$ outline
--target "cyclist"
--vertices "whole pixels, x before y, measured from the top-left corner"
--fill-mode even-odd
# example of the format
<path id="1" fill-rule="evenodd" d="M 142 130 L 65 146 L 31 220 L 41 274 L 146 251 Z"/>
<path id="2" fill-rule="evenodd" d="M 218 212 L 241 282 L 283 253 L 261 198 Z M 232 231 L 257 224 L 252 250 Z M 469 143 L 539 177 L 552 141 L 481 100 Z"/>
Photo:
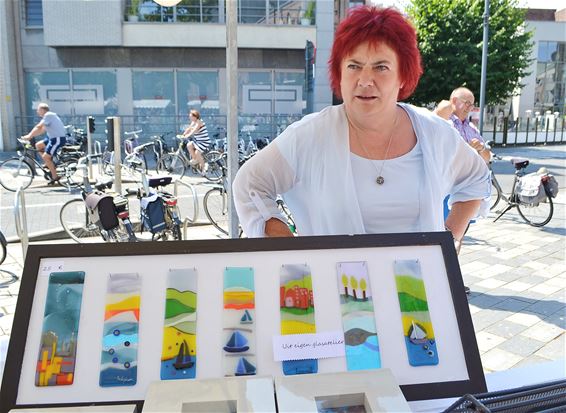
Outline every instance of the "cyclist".
<path id="1" fill-rule="evenodd" d="M 203 153 L 207 151 L 211 142 L 205 122 L 201 118 L 199 111 L 192 109 L 189 113 L 190 124 L 185 130 L 182 135 L 183 138 L 188 138 L 187 148 L 191 157 L 190 164 L 194 166 L 198 164 L 202 175 L 206 174 L 206 164 L 203 155 Z"/>
<path id="2" fill-rule="evenodd" d="M 22 138 L 29 141 L 34 137 L 44 134 L 48 135 L 42 140 L 35 144 L 36 149 L 39 151 L 44 162 L 51 174 L 51 179 L 48 184 L 53 185 L 61 179 L 57 174 L 53 158 L 59 148 L 66 143 L 66 131 L 63 123 L 56 113 L 50 111 L 49 106 L 45 103 L 40 103 L 37 108 L 37 114 L 42 118 L 27 135 L 22 136 Z"/>

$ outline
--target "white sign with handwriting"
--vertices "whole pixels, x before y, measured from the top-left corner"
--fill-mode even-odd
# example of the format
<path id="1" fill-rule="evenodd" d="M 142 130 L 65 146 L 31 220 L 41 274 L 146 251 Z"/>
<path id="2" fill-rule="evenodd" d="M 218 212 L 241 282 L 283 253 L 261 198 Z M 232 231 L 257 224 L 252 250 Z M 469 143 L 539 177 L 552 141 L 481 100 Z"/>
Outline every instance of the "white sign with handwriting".
<path id="1" fill-rule="evenodd" d="M 274 361 L 280 361 L 310 359 L 316 359 L 345 356 L 344 335 L 342 331 L 332 331 L 313 334 L 297 334 L 274 336 L 273 341 Z"/>
<path id="2" fill-rule="evenodd" d="M 53 272 L 60 272 L 64 271 L 64 261 L 42 260 L 40 266 L 40 271 L 39 269 L 40 276 L 47 276 Z"/>

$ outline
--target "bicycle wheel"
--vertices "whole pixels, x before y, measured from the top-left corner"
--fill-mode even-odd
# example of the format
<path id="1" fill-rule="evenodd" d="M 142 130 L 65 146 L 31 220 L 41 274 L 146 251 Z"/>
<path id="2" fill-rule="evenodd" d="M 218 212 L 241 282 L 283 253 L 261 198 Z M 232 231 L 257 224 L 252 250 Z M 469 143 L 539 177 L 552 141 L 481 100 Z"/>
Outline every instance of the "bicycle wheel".
<path id="1" fill-rule="evenodd" d="M 543 201 L 536 204 L 530 204 L 524 203 L 518 200 L 517 207 L 519 213 L 524 220 L 530 225 L 536 227 L 540 227 L 545 225 L 551 220 L 553 213 L 553 202 L 551 197 L 546 192 L 546 197 Z"/>
<path id="2" fill-rule="evenodd" d="M 502 191 L 500 186 L 498 182 L 495 177 L 495 176 L 492 175 L 491 184 L 492 182 L 492 187 L 490 199 L 490 210 L 493 210 L 499 202 L 501 198 L 502 194 Z"/>
<path id="3" fill-rule="evenodd" d="M 7 254 L 7 241 L 3 233 L 0 230 L 0 265 L 5 261 Z"/>
<path id="4" fill-rule="evenodd" d="M 84 242 L 87 238 L 98 237 L 102 235 L 97 224 L 91 221 L 86 205 L 82 199 L 73 199 L 64 204 L 60 212 L 60 221 L 63 228 L 70 238 L 79 243 Z"/>
<path id="5" fill-rule="evenodd" d="M 57 167 L 58 173 L 61 177 L 61 183 L 69 189 L 79 187 L 83 180 L 82 174 L 77 168 L 77 160 L 73 161 L 70 161 Z"/>
<path id="6" fill-rule="evenodd" d="M 166 173 L 170 175 L 175 179 L 180 179 L 184 175 L 186 170 L 186 166 L 183 160 L 179 155 L 175 154 L 165 154 L 159 161 L 157 165 L 156 170 L 160 173 Z"/>
<path id="7" fill-rule="evenodd" d="M 23 159 L 15 157 L 5 161 L 0 164 L 0 184 L 6 189 L 13 192 L 17 191 L 20 188 L 25 189 L 29 187 L 34 177 L 34 173 L 31 166 Z"/>
<path id="8" fill-rule="evenodd" d="M 224 160 L 222 154 L 218 151 L 211 151 L 203 155 L 205 161 L 207 165 L 207 169 L 204 177 L 208 180 L 212 182 L 220 182 L 223 176 Z"/>
<path id="9" fill-rule="evenodd" d="M 226 235 L 229 235 L 228 208 L 228 200 L 226 192 L 223 188 L 211 188 L 205 195 L 203 199 L 204 212 L 213 226 Z"/>

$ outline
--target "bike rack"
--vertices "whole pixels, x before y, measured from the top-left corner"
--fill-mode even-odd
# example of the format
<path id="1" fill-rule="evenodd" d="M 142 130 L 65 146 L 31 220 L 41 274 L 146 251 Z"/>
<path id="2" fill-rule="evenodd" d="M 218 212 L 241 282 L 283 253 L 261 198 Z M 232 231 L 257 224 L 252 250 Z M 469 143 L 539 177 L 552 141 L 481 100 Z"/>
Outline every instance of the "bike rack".
<path id="1" fill-rule="evenodd" d="M 189 224 L 193 224 L 197 221 L 199 213 L 198 196 L 194 185 L 184 182 L 177 178 L 174 182 L 174 195 L 178 200 L 179 185 L 182 185 L 188 188 L 191 192 L 193 197 L 193 201 L 194 213 L 193 217 L 188 217 L 188 216 L 183 219 L 183 239 L 187 239 L 187 229 Z"/>
<path id="2" fill-rule="evenodd" d="M 23 257 L 24 261 L 27 253 L 28 243 L 29 245 L 28 232 L 27 219 L 25 203 L 25 190 L 20 187 L 16 192 L 14 202 L 14 212 L 16 232 L 20 240 L 22 248 Z"/>

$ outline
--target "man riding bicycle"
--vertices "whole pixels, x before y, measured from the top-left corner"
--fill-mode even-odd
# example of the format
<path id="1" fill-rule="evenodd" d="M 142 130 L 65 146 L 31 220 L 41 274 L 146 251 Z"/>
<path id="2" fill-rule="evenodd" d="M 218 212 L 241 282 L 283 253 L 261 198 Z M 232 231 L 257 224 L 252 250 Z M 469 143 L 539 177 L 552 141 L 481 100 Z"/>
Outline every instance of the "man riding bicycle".
<path id="1" fill-rule="evenodd" d="M 30 141 L 33 137 L 44 134 L 48 135 L 43 140 L 36 143 L 34 147 L 39 151 L 44 162 L 51 174 L 51 179 L 48 184 L 52 185 L 62 179 L 57 174 L 53 158 L 59 148 L 66 143 L 66 131 L 63 123 L 56 113 L 50 111 L 49 106 L 45 103 L 40 103 L 37 108 L 37 114 L 43 119 L 27 134 L 20 138 Z"/>

